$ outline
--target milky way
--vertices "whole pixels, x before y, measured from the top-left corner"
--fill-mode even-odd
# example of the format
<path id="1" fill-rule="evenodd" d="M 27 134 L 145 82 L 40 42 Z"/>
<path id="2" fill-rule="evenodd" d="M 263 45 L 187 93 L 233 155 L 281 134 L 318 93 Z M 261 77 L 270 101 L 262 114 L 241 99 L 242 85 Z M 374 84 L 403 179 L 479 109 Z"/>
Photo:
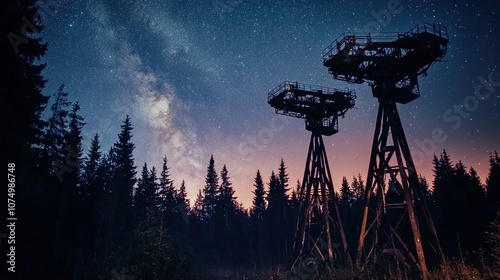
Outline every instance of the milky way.
<path id="1" fill-rule="evenodd" d="M 441 23 L 448 27 L 450 41 L 448 53 L 444 61 L 431 66 L 427 77 L 419 77 L 421 97 L 408 105 L 399 106 L 401 118 L 420 173 L 430 178 L 432 155 L 446 149 L 454 161 L 462 160 L 466 166 L 477 168 L 483 182 L 487 173 L 489 152 L 500 148 L 500 76 L 498 72 L 499 58 L 500 9 L 495 1 L 394 1 L 253 1 L 248 0 L 176 1 L 69 0 L 57 2 L 42 1 L 45 29 L 42 36 L 49 44 L 44 74 L 48 81 L 45 94 L 50 95 L 64 82 L 71 99 L 80 101 L 86 122 L 84 142 L 86 149 L 93 134 L 101 134 L 103 150 L 107 150 L 117 139 L 120 123 L 129 114 L 133 123 L 136 165 L 160 166 L 162 155 L 167 155 L 176 185 L 185 178 L 191 200 L 202 186 L 209 158 L 213 153 L 218 171 L 226 163 L 239 200 L 248 206 L 251 200 L 253 178 L 258 168 L 267 179 L 282 157 L 289 168 L 292 187 L 302 175 L 309 137 L 302 120 L 278 116 L 267 103 L 267 92 L 284 80 L 296 81 L 340 88 L 351 87 L 357 91 L 357 105 L 340 120 L 340 133 L 325 139 L 336 187 L 343 176 L 350 178 L 359 172 L 366 177 L 376 112 L 376 103 L 368 85 L 351 85 L 333 79 L 322 65 L 321 51 L 343 32 L 406 32 L 420 22 Z M 446 135 L 445 141 L 431 141 L 434 129 L 441 129 Z"/>

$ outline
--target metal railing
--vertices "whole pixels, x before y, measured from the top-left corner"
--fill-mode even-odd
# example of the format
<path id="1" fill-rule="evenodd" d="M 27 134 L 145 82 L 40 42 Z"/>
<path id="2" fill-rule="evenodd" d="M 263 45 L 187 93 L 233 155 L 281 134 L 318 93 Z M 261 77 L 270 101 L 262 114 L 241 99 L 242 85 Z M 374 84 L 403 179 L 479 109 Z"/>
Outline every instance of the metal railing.
<path id="1" fill-rule="evenodd" d="M 273 89 L 268 93 L 268 101 L 272 99 L 284 91 L 302 90 L 310 92 L 312 94 L 316 93 L 327 94 L 334 94 L 338 92 L 346 93 L 351 95 L 351 96 L 355 97 L 355 91 L 347 88 L 343 89 L 339 89 L 321 86 L 301 83 L 295 82 L 285 81 Z"/>
<path id="2" fill-rule="evenodd" d="M 394 32 L 389 32 L 377 35 L 366 34 L 358 33 L 349 33 L 343 32 L 338 38 L 322 51 L 322 56 L 325 61 L 336 54 L 344 50 L 346 46 L 350 45 L 352 47 L 350 48 L 361 45 L 366 45 L 372 42 L 386 42 L 389 40 L 395 40 L 399 38 L 400 33 Z"/>
<path id="3" fill-rule="evenodd" d="M 403 35 L 413 35 L 423 33 L 429 33 L 440 37 L 448 40 L 448 36 L 447 29 L 444 25 L 437 23 L 439 24 L 430 24 L 425 22 L 421 22 L 409 31 L 405 33 L 400 34 Z"/>
<path id="4" fill-rule="evenodd" d="M 396 32 L 388 32 L 376 35 L 357 33 L 348 33 L 344 32 L 322 51 L 323 60 L 325 61 L 338 53 L 344 51 L 348 45 L 352 48 L 356 46 L 362 46 L 372 42 L 388 42 L 391 40 L 396 40 L 405 37 L 412 37 L 421 33 L 429 33 L 448 40 L 448 35 L 446 27 L 441 24 L 431 24 L 424 22 L 417 25 L 409 31 L 404 33 Z"/>

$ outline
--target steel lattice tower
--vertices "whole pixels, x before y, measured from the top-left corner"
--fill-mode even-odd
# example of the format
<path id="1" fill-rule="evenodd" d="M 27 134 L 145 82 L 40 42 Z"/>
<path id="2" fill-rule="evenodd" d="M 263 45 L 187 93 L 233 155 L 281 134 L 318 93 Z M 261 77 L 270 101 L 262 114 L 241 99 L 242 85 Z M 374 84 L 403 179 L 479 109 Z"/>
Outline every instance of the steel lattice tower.
<path id="1" fill-rule="evenodd" d="M 355 94 L 350 90 L 341 90 L 296 83 L 284 82 L 268 93 L 268 103 L 275 108 L 276 113 L 305 119 L 306 129 L 312 132 L 310 142 L 303 179 L 299 195 L 299 213 L 293 251 L 294 256 L 292 269 L 297 265 L 301 265 L 305 262 L 313 262 L 320 261 L 332 268 L 338 254 L 344 254 L 347 250 L 347 244 L 338 208 L 322 135 L 330 136 L 338 132 L 338 117 L 342 116 L 354 106 Z"/>
<path id="2" fill-rule="evenodd" d="M 417 77 L 426 73 L 431 64 L 442 59 L 446 55 L 448 41 L 447 30 L 443 25 L 422 23 L 406 33 L 390 33 L 378 36 L 347 34 L 343 34 L 323 51 L 323 62 L 335 79 L 361 84 L 366 81 L 371 87 L 373 95 L 378 99 L 379 106 L 368 172 L 365 196 L 366 200 L 359 237 L 356 260 L 357 266 L 362 268 L 370 261 L 376 262 L 380 253 L 392 254 L 395 258 L 407 264 L 410 259 L 420 271 L 422 278 L 427 278 L 426 258 L 434 251 L 440 262 L 444 259 L 435 228 L 427 207 L 423 191 L 419 186 L 418 177 L 397 109 L 396 103 L 407 104 L 420 96 Z M 386 196 L 391 189 L 391 197 Z M 409 241 L 405 236 L 412 236 Z M 425 222 L 419 219 L 420 214 Z"/>

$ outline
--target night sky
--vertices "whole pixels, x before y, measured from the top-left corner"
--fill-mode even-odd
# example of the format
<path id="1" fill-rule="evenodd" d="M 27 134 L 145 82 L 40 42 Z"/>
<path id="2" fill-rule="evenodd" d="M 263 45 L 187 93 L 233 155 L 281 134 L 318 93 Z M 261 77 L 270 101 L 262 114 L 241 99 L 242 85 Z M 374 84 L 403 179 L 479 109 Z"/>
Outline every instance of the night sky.
<path id="1" fill-rule="evenodd" d="M 279 115 L 267 103 L 267 93 L 281 82 L 288 80 L 339 88 L 353 87 L 357 93 L 356 109 L 347 112 L 345 119 L 340 119 L 340 132 L 325 139 L 336 191 L 343 175 L 350 179 L 359 172 L 366 179 L 377 105 L 367 84 L 353 85 L 334 80 L 322 64 L 321 51 L 343 32 L 406 32 L 420 22 L 441 23 L 447 27 L 450 40 L 446 61 L 432 65 L 426 77 L 419 77 L 421 97 L 407 105 L 398 105 L 409 144 L 413 151 L 418 172 L 432 181 L 432 154 L 446 149 L 453 161 L 462 160 L 466 166 L 476 168 L 483 182 L 487 176 L 489 153 L 500 149 L 500 83 L 499 62 L 500 6 L 497 1 L 289 1 L 228 0 L 201 1 L 187 0 L 142 0 L 134 1 L 112 0 L 61 0 L 59 4 L 53 4 L 42 10 L 45 26 L 42 36 L 49 45 L 48 53 L 42 60 L 48 63 L 43 75 L 49 80 L 44 93 L 49 96 L 64 82 L 71 101 L 79 101 L 87 124 L 84 129 L 84 148 L 87 153 L 90 140 L 95 133 L 100 133 L 102 150 L 106 152 L 117 139 L 121 123 L 127 114 L 131 116 L 137 171 L 145 162 L 159 169 L 163 155 L 167 155 L 176 187 L 185 179 L 191 201 L 203 186 L 210 155 L 214 155 L 217 171 L 226 163 L 239 200 L 247 207 L 251 203 L 254 173 L 259 169 L 267 183 L 271 170 L 278 168 L 280 159 L 284 159 L 290 174 L 290 186 L 302 177 L 310 134 L 305 128 L 303 120 Z M 434 129 L 441 129 L 446 135 L 446 140 L 428 146 Z M 389 18 L 383 17 L 377 22 L 377 17 L 388 11 L 388 3 L 398 10 Z M 478 98 L 473 94 L 479 85 Z"/>

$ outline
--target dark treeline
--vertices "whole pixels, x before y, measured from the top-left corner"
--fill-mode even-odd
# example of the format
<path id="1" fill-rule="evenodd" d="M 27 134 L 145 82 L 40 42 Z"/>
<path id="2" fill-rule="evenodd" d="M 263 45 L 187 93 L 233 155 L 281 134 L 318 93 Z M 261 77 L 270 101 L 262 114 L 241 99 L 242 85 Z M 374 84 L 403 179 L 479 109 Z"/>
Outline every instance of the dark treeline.
<path id="1" fill-rule="evenodd" d="M 0 55 L 3 69 L 0 82 L 5 136 L 3 164 L 15 163 L 16 189 L 16 273 L 20 279 L 178 279 L 221 278 L 225 275 L 254 275 L 282 267 L 290 260 L 299 204 L 297 191 L 301 182 L 289 182 L 289 175 L 283 159 L 269 178 L 263 178 L 257 169 L 253 186 L 239 186 L 253 189 L 254 199 L 247 210 L 237 200 L 230 174 L 230 166 L 217 166 L 212 156 L 208 161 L 205 183 L 192 204 L 187 198 L 187 189 L 198 189 L 187 182 L 172 182 L 170 168 L 175 162 L 167 162 L 168 154 L 159 168 L 145 164 L 138 167 L 134 159 L 133 127 L 129 116 L 121 122 L 121 131 L 112 147 L 101 148 L 99 135 L 94 136 L 89 147 L 82 147 L 82 134 L 85 124 L 78 102 L 70 102 L 63 84 L 50 98 L 42 94 L 46 81 L 41 74 L 45 64 L 36 64 L 48 47 L 39 37 L 42 26 L 33 28 L 20 19 L 33 18 L 36 12 L 34 1 L 3 1 L 0 7 L 3 12 L 1 30 L 8 40 L 2 40 Z M 431 183 L 420 177 L 445 255 L 449 259 L 462 259 L 476 266 L 479 259 L 485 264 L 497 268 L 500 263 L 500 223 L 495 218 L 500 208 L 500 159 L 497 153 L 490 155 L 490 169 L 484 185 L 473 168 L 468 168 L 461 162 L 453 162 L 444 150 L 433 159 L 435 175 Z M 365 189 L 363 178 L 358 174 L 349 182 L 345 176 L 337 188 L 340 210 L 349 245 L 353 248 L 357 242 Z M 7 249 L 7 243 L 2 241 L 2 249 Z M 388 198 L 399 193 L 388 193 Z"/>

